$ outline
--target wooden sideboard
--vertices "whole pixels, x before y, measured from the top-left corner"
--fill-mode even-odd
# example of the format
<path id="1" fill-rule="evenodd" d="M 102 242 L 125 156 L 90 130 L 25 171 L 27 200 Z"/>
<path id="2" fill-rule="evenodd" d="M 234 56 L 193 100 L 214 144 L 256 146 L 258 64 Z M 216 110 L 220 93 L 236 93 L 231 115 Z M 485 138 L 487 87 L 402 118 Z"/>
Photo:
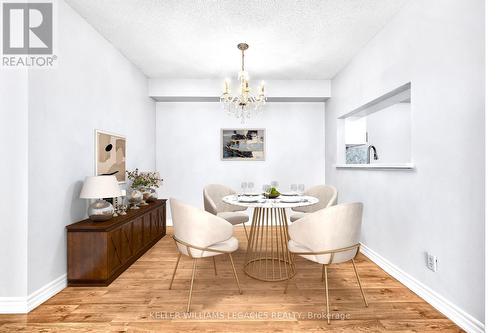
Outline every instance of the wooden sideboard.
<path id="1" fill-rule="evenodd" d="M 107 286 L 166 234 L 166 200 L 157 200 L 137 210 L 129 210 L 126 215 L 115 217 L 105 222 L 93 222 L 88 219 L 66 226 L 67 232 L 67 262 L 68 268 L 67 277 L 69 286 Z"/>

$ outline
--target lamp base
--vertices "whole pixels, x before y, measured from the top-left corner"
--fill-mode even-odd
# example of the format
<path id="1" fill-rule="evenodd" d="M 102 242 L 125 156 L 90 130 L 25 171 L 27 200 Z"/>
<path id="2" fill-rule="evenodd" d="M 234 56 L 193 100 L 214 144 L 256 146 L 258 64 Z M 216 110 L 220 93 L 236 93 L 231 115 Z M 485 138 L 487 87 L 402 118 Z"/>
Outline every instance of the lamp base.
<path id="1" fill-rule="evenodd" d="M 88 209 L 88 213 L 90 220 L 97 222 L 101 221 L 105 221 L 110 219 L 113 217 L 114 209 L 112 205 L 108 202 L 104 200 L 101 199 L 94 202 L 90 205 Z"/>

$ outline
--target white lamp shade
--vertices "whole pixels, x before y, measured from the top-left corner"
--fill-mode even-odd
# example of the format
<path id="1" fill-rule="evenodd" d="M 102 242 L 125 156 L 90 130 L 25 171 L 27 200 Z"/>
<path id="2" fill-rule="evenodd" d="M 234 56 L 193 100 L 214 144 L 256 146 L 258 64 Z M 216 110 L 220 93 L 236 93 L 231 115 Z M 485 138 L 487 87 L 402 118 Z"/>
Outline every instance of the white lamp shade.
<path id="1" fill-rule="evenodd" d="M 116 178 L 113 174 L 108 176 L 91 176 L 86 178 L 82 189 L 80 194 L 80 198 L 87 199 L 94 199 L 107 198 L 120 197 L 122 193 Z"/>

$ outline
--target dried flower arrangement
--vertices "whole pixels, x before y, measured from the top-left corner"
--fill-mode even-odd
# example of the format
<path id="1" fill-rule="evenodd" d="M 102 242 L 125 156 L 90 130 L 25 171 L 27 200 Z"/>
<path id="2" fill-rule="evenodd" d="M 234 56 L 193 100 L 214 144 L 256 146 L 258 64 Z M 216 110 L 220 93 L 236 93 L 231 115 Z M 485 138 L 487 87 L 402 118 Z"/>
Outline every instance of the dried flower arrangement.
<path id="1" fill-rule="evenodd" d="M 131 188 L 136 189 L 143 187 L 148 187 L 159 188 L 163 184 L 163 180 L 160 175 L 158 171 L 145 172 L 141 172 L 137 169 L 130 171 L 126 170 L 127 177 L 131 182 Z"/>

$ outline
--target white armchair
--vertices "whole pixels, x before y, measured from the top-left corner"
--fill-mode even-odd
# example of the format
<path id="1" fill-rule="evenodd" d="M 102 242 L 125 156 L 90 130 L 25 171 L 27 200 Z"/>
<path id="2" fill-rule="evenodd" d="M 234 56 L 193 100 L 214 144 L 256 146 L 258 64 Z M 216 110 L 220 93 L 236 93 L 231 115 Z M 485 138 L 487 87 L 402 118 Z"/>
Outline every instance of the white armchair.
<path id="1" fill-rule="evenodd" d="M 247 240 L 248 239 L 248 235 L 245 223 L 249 221 L 249 216 L 241 211 L 248 209 L 245 207 L 238 206 L 225 203 L 222 199 L 225 196 L 235 194 L 236 192 L 230 188 L 219 184 L 212 184 L 205 186 L 203 191 L 204 207 L 207 212 L 220 217 L 231 223 L 233 225 L 243 224 Z"/>
<path id="2" fill-rule="evenodd" d="M 298 207 L 292 209 L 295 213 L 290 216 L 290 221 L 294 222 L 310 213 L 317 211 L 324 208 L 330 207 L 337 204 L 338 192 L 336 188 L 332 186 L 326 185 L 318 185 L 310 188 L 305 191 L 304 194 L 305 195 L 316 197 L 319 201 L 314 205 Z"/>
<path id="3" fill-rule="evenodd" d="M 215 256 L 222 254 L 228 254 L 240 294 L 242 293 L 232 257 L 231 253 L 238 249 L 238 241 L 233 235 L 233 227 L 230 223 L 219 217 L 213 215 L 202 210 L 180 202 L 175 199 L 171 199 L 170 204 L 174 229 L 174 233 L 173 238 L 176 243 L 179 252 L 169 288 L 171 290 L 180 259 L 182 255 L 190 256 L 193 260 L 193 264 L 191 282 L 187 307 L 187 312 L 190 311 L 191 298 L 194 281 L 197 260 L 203 258 L 212 257 L 214 266 L 215 274 L 217 275 Z"/>
<path id="4" fill-rule="evenodd" d="M 325 284 L 327 319 L 330 324 L 329 298 L 328 287 L 328 269 L 331 265 L 351 261 L 359 286 L 365 306 L 368 306 L 354 260 L 359 250 L 359 244 L 361 229 L 363 207 L 361 203 L 349 203 L 347 204 L 342 204 L 327 208 L 311 213 L 299 220 L 289 226 L 289 233 L 290 239 L 288 245 L 288 249 L 294 256 L 299 255 L 306 259 L 323 265 L 323 276 Z M 285 289 L 285 293 L 287 292 L 288 284 L 288 279 Z"/>

